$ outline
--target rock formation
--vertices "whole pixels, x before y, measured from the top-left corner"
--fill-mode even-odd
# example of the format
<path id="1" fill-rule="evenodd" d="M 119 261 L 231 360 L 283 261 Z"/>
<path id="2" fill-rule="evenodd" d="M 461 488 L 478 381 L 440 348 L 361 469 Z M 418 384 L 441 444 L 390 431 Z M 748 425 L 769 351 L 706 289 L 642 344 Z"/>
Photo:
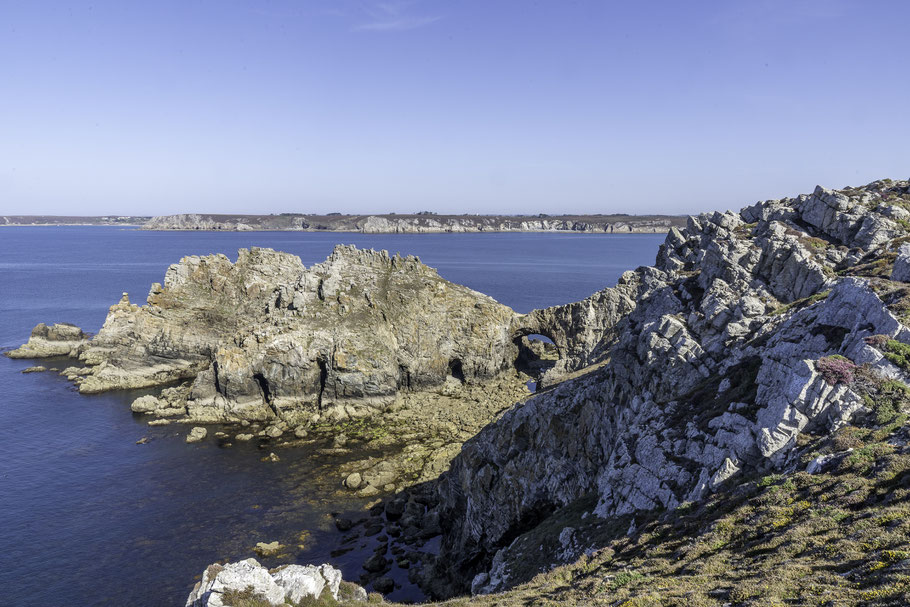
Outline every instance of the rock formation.
<path id="1" fill-rule="evenodd" d="M 791 463 L 800 434 L 830 433 L 859 416 L 870 415 L 870 401 L 852 384 L 852 370 L 861 368 L 877 381 L 907 380 L 906 370 L 885 355 L 883 343 L 910 344 L 910 330 L 903 324 L 910 293 L 889 279 L 898 246 L 910 236 L 910 183 L 885 180 L 861 188 L 836 191 L 818 187 L 812 195 L 760 203 L 737 212 L 713 213 L 690 218 L 685 230 L 671 229 L 654 266 L 626 273 L 617 286 L 578 304 L 532 313 L 530 327 L 549 336 L 568 353 L 567 364 L 581 367 L 593 357 L 606 357 L 610 363 L 519 404 L 468 442 L 440 482 L 438 512 L 444 528 L 440 557 L 432 576 L 453 582 L 448 592 L 492 592 L 527 580 L 534 572 L 515 573 L 526 558 L 521 540 L 555 512 L 589 494 L 597 497 L 588 513 L 608 520 L 700 500 L 732 478 L 779 469 Z M 562 545 L 576 559 L 586 547 L 568 539 Z M 578 331 L 592 318 L 596 331 Z"/>
<path id="2" fill-rule="evenodd" d="M 70 324 L 58 323 L 50 326 L 40 323 L 33 330 L 27 343 L 20 347 L 6 353 L 7 357 L 20 359 L 35 358 L 46 358 L 60 356 L 72 356 L 77 355 L 79 348 L 85 344 L 88 337 L 80 328 Z"/>
<path id="3" fill-rule="evenodd" d="M 189 257 L 169 269 L 163 286 L 153 284 L 146 306 L 132 305 L 126 295 L 111 311 L 100 333 L 88 342 L 74 326 L 40 326 L 14 356 L 78 355 L 87 366 L 63 371 L 85 392 L 184 383 L 135 400 L 133 410 L 189 420 L 275 422 L 259 434 L 269 437 L 307 421 L 354 419 L 401 403 L 423 390 L 434 390 L 439 402 L 415 400 L 406 405 L 412 422 L 422 413 L 451 428 L 430 464 L 422 457 L 411 478 L 435 483 L 395 497 L 377 509 L 410 542 L 442 534 L 439 557 L 429 566 L 409 570 L 432 595 L 483 594 L 513 587 L 560 563 L 599 555 L 601 565 L 636 542 L 653 547 L 655 538 L 642 536 L 636 522 L 654 523 L 653 512 L 669 512 L 663 524 L 724 495 L 740 504 L 777 482 L 779 473 L 823 476 L 836 467 L 868 475 L 819 487 L 802 478 L 806 495 L 820 502 L 834 494 L 843 508 L 904 500 L 880 525 L 881 542 L 849 548 L 827 584 L 848 587 L 869 572 L 887 570 L 896 582 L 856 596 L 852 604 L 906 592 L 907 551 L 906 502 L 910 493 L 910 437 L 906 425 L 910 403 L 910 182 L 883 180 L 864 186 L 757 203 L 738 212 L 702 214 L 669 231 L 653 265 L 624 273 L 618 284 L 579 302 L 520 315 L 482 295 L 447 282 L 417 260 L 339 246 L 326 262 L 307 269 L 293 256 L 263 249 L 242 250 L 235 264 L 223 256 Z M 495 393 L 514 395 L 514 367 L 552 352 L 527 340 L 534 333 L 551 337 L 558 359 L 542 378 L 546 390 L 501 412 Z M 286 599 L 282 580 L 247 560 L 229 571 L 208 569 L 188 606 L 236 574 L 270 602 Z M 402 491 L 386 461 L 341 470 L 348 491 Z M 481 419 L 457 427 L 458 413 L 456 402 L 490 400 L 480 419 L 499 418 L 457 449 Z M 790 487 L 780 487 L 789 500 L 767 529 L 779 530 L 812 506 Z M 697 537 L 682 537 L 670 556 L 698 563 Z M 636 579 L 626 570 L 623 578 L 598 581 L 590 596 L 612 592 Z M 389 568 L 384 548 L 363 566 L 379 576 Z M 763 517 L 750 505 L 734 517 L 742 527 Z M 745 585 L 731 602 L 757 595 Z M 724 521 L 715 516 L 714 529 L 698 531 L 717 536 Z M 862 502 L 854 501 L 852 487 L 866 487 Z M 780 543 L 760 548 L 766 554 L 784 548 Z M 350 437 L 340 434 L 334 444 L 342 449 Z M 855 555 L 877 552 L 875 562 Z"/>
<path id="4" fill-rule="evenodd" d="M 512 310 L 479 293 L 444 280 L 417 259 L 339 246 L 325 262 L 306 269 L 296 256 L 265 249 L 241 250 L 235 264 L 222 255 L 185 258 L 168 269 L 163 285 L 153 284 L 145 306 L 133 305 L 126 294 L 110 311 L 102 329 L 87 343 L 76 327 L 38 325 L 28 344 L 9 354 L 22 357 L 76 353 L 88 366 L 76 379 L 82 393 L 160 386 L 191 379 L 191 386 L 138 399 L 133 410 L 165 416 L 180 415 L 201 422 L 279 419 L 292 426 L 317 418 L 342 419 L 366 415 L 392 403 L 400 392 L 441 387 L 447 380 L 458 383 L 490 380 L 511 367 L 518 351 L 510 331 L 517 316 Z"/>
<path id="5" fill-rule="evenodd" d="M 261 565 L 253 558 L 223 565 L 214 564 L 207 567 L 186 601 L 186 607 L 237 607 L 250 604 L 266 604 L 281 607 L 288 603 L 299 604 L 305 599 L 317 599 L 329 595 L 334 602 L 340 599 L 365 602 L 367 595 L 363 589 L 353 584 L 348 584 L 341 596 L 342 572 L 330 565 L 313 566 L 289 565 L 280 568 L 273 573 Z"/>

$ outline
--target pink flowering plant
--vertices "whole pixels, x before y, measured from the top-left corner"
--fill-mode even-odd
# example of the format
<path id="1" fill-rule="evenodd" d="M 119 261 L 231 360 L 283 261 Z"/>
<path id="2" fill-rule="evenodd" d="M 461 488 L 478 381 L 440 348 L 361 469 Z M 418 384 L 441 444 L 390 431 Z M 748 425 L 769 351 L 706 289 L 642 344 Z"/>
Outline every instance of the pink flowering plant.
<path id="1" fill-rule="evenodd" d="M 854 363 L 845 357 L 838 355 L 832 355 L 821 358 L 815 362 L 816 369 L 830 385 L 834 385 L 838 383 L 851 384 L 854 380 L 854 374 L 857 367 Z"/>

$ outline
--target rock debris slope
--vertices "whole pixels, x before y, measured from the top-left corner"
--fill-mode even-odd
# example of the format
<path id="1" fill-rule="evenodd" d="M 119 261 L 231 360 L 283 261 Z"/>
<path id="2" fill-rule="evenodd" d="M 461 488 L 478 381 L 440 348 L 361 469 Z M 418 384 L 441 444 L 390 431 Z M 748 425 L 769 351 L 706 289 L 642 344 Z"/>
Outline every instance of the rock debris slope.
<path id="1" fill-rule="evenodd" d="M 731 479 L 792 465 L 801 435 L 832 432 L 855 418 L 871 415 L 871 400 L 852 385 L 853 372 L 860 369 L 877 382 L 907 378 L 898 356 L 887 352 L 910 342 L 910 330 L 903 324 L 910 307 L 910 289 L 890 276 L 905 278 L 897 250 L 910 239 L 910 189 L 907 182 L 880 181 L 861 188 L 834 191 L 819 187 L 810 195 L 760 203 L 737 212 L 713 213 L 690 218 L 685 230 L 671 229 L 654 266 L 625 273 L 616 288 L 603 292 L 592 302 L 531 314 L 551 331 L 592 318 L 609 319 L 577 349 L 576 366 L 595 350 L 610 363 L 519 404 L 465 445 L 440 483 L 438 512 L 444 524 L 441 554 L 427 584 L 439 594 L 497 591 L 530 578 L 521 546 L 544 547 L 521 541 L 558 510 L 585 496 L 595 496 L 589 515 L 613 518 L 698 501 Z M 568 533 L 559 550 L 545 556 L 552 562 L 566 562 L 593 548 Z M 439 591 L 439 579 L 452 585 Z"/>

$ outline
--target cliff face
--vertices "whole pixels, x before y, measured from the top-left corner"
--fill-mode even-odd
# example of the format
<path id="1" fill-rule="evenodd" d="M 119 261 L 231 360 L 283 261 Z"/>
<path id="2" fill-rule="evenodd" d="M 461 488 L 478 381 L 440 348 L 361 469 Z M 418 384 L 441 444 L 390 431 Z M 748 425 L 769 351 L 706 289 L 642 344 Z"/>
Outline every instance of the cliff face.
<path id="1" fill-rule="evenodd" d="M 684 225 L 685 219 L 679 216 L 639 216 L 617 215 L 560 216 L 431 215 L 427 214 L 405 215 L 311 215 L 293 214 L 271 215 L 234 215 L 184 214 L 154 217 L 142 227 L 148 230 L 213 230 L 236 231 L 265 230 L 296 231 L 328 231 L 378 233 L 506 232 L 563 232 L 606 233 L 666 233 L 671 227 Z"/>
<path id="2" fill-rule="evenodd" d="M 529 542 L 523 540 L 557 511 L 586 496 L 595 496 L 588 514 L 611 519 L 700 500 L 729 480 L 784 467 L 796 460 L 800 435 L 832 432 L 858 417 L 873 415 L 872 404 L 888 380 L 908 378 L 889 350 L 910 342 L 910 331 L 902 322 L 910 303 L 907 286 L 890 280 L 898 247 L 910 237 L 910 183 L 884 181 L 840 192 L 819 188 L 811 195 L 756 204 L 737 213 L 712 213 L 690 219 L 685 230 L 671 230 L 654 266 L 626 273 L 618 286 L 589 302 L 532 314 L 552 327 L 584 325 L 584 318 L 605 318 L 577 361 L 593 352 L 609 359 L 609 364 L 518 405 L 467 443 L 440 483 L 438 514 L 444 525 L 441 553 L 433 577 L 451 581 L 453 591 L 491 592 L 528 580 Z M 582 540 L 562 543 L 561 551 L 531 557 L 555 562 L 572 560 L 591 547 Z M 852 378 L 859 368 L 869 379 L 861 390 Z"/>

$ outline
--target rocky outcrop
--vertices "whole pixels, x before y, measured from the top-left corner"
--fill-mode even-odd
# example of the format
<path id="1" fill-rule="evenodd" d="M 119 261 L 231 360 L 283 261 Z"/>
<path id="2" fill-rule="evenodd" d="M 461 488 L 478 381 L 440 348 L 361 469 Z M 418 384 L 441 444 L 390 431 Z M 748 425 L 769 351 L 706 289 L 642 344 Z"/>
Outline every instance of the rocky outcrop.
<path id="1" fill-rule="evenodd" d="M 910 244 L 902 244 L 898 250 L 898 255 L 894 262 L 894 267 L 891 276 L 891 281 L 910 282 Z"/>
<path id="2" fill-rule="evenodd" d="M 364 589 L 348 583 L 348 596 L 340 597 L 339 592 L 342 582 L 342 572 L 330 565 L 312 566 L 290 565 L 279 568 L 273 574 L 254 559 L 250 559 L 224 565 L 214 564 L 207 567 L 186 601 L 186 607 L 238 607 L 258 600 L 257 605 L 264 603 L 280 607 L 288 603 L 299 604 L 305 599 L 318 599 L 326 595 L 336 601 L 342 598 L 357 601 L 365 601 L 367 597 Z"/>
<path id="3" fill-rule="evenodd" d="M 453 586 L 439 593 L 496 591 L 527 579 L 525 544 L 521 540 L 552 514 L 586 496 L 596 496 L 589 513 L 610 520 L 699 500 L 733 477 L 787 467 L 800 433 L 830 433 L 869 409 L 852 384 L 852 369 L 861 367 L 874 378 L 904 378 L 904 371 L 882 356 L 881 339 L 910 344 L 910 330 L 902 323 L 903 291 L 888 281 L 893 250 L 909 232 L 894 209 L 910 208 L 910 183 L 881 181 L 860 189 L 836 191 L 819 188 L 811 195 L 760 203 L 737 213 L 713 213 L 690 218 L 686 229 L 671 229 L 654 266 L 625 274 L 619 285 L 586 302 L 533 313 L 528 327 L 550 336 L 578 367 L 596 357 L 610 360 L 607 365 L 517 405 L 467 443 L 440 482 L 438 511 L 444 530 L 440 556 L 430 578 L 451 580 Z M 552 556 L 552 563 L 578 556 L 590 546 L 567 540 Z M 839 376 L 829 373 L 830 361 L 846 370 Z M 586 318 L 594 331 L 583 332 Z"/>
<path id="4" fill-rule="evenodd" d="M 20 347 L 6 353 L 7 357 L 20 359 L 35 358 L 44 358 L 60 356 L 76 356 L 89 337 L 80 328 L 70 324 L 58 323 L 50 326 L 40 323 L 33 330 L 27 343 Z"/>
<path id="5" fill-rule="evenodd" d="M 291 426 L 321 418 L 342 419 L 370 414 L 391 404 L 401 392 L 439 389 L 449 381 L 457 384 L 488 381 L 511 368 L 518 352 L 510 329 L 518 314 L 486 296 L 447 281 L 417 259 L 339 246 L 325 262 L 306 269 L 296 256 L 265 249 L 241 250 L 236 264 L 223 255 L 185 258 L 168 269 L 163 285 L 153 284 L 145 306 L 133 305 L 126 294 L 110 310 L 103 327 L 92 340 L 79 346 L 79 356 L 88 366 L 78 379 L 81 393 L 161 386 L 177 381 L 190 382 L 183 388 L 167 389 L 158 396 L 143 397 L 133 404 L 134 411 L 171 416 L 181 413 L 188 419 L 205 422 L 280 420 Z M 30 342 L 12 355 L 35 354 L 57 345 L 59 331 L 48 333 L 41 324 Z M 68 352 L 78 343 L 66 342 Z"/>
<path id="6" fill-rule="evenodd" d="M 670 227 L 684 225 L 684 218 L 677 216 L 586 215 L 576 216 L 545 216 L 445 215 L 426 213 L 407 215 L 344 215 L 340 214 L 308 215 L 290 213 L 278 215 L 232 215 L 188 214 L 153 217 L 142 228 L 149 230 L 205 230 L 228 231 L 272 230 L 293 231 L 328 231 L 374 233 L 454 233 L 477 232 L 552 232 L 617 233 L 665 233 Z"/>
<path id="7" fill-rule="evenodd" d="M 518 336 L 539 334 L 553 341 L 558 352 L 558 361 L 555 367 L 548 371 L 543 383 L 548 383 L 556 378 L 594 363 L 601 359 L 605 353 L 602 346 L 611 342 L 615 336 L 614 331 L 619 321 L 633 310 L 636 304 L 634 299 L 638 277 L 634 272 L 626 272 L 620 279 L 616 287 L 605 289 L 581 301 L 533 311 L 516 319 L 511 332 Z"/>

